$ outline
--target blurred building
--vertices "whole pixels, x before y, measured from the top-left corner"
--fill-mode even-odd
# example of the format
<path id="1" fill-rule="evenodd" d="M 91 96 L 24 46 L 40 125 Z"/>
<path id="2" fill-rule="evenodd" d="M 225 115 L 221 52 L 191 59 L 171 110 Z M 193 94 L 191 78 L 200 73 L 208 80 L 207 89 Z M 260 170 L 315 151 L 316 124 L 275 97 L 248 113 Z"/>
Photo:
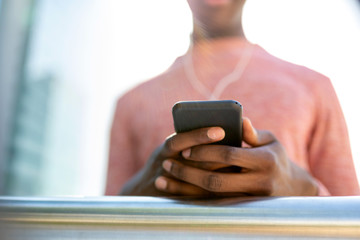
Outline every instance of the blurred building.
<path id="1" fill-rule="evenodd" d="M 0 125 L 0 162 L 1 166 L 0 183 L 0 190 L 2 194 L 7 193 L 7 185 L 15 172 L 11 173 L 11 159 L 14 153 L 13 139 L 15 130 L 15 116 L 21 112 L 19 108 L 21 91 L 23 91 L 25 59 L 31 26 L 31 17 L 34 1 L 26 1 L 16 0 L 14 1 L 1 1 L 0 17 L 0 102 L 1 106 Z"/>
<path id="2" fill-rule="evenodd" d="M 76 117 L 76 113 L 81 113 L 81 106 L 71 96 L 71 87 L 56 80 L 54 68 L 49 67 L 49 64 L 39 64 L 41 67 L 35 66 L 44 57 L 37 51 L 36 47 L 39 42 L 39 14 L 44 12 L 39 6 L 38 1 L 32 0 L 4 0 L 1 7 L 0 22 L 0 101 L 1 105 L 0 130 L 0 193 L 7 195 L 41 195 L 54 193 L 62 189 L 63 192 L 75 192 L 72 188 L 74 180 L 77 176 L 71 171 L 71 162 L 76 156 L 76 135 L 75 131 L 81 123 L 77 120 L 73 121 L 71 116 Z M 46 39 L 39 43 L 44 47 L 46 42 L 52 43 L 51 39 Z M 53 52 L 46 52 L 45 56 L 53 56 Z M 67 101 L 62 99 L 68 96 Z"/>
<path id="3" fill-rule="evenodd" d="M 88 75 L 93 73 L 88 69 L 95 69 L 88 64 L 92 60 L 84 51 L 82 46 L 90 42 L 89 37 L 83 34 L 87 24 L 92 27 L 93 21 L 86 21 L 85 15 L 90 13 L 88 6 L 94 7 L 92 1 L 83 0 L 74 2 L 70 0 L 63 1 L 43 0 L 2 0 L 0 18 L 0 110 L 0 194 L 13 195 L 70 195 L 77 194 L 80 184 L 84 184 L 81 179 L 83 171 L 86 167 L 85 161 L 89 163 L 90 168 L 101 173 L 100 168 L 96 168 L 90 163 L 96 159 L 100 159 L 90 148 L 87 141 L 88 135 L 84 132 L 84 128 L 105 129 L 100 126 L 93 126 L 93 120 L 86 115 L 90 108 L 96 110 L 88 99 L 94 96 L 89 93 L 92 86 Z M 98 184 L 89 184 L 89 189 L 94 188 L 96 192 L 100 192 L 102 182 L 98 180 L 98 176 L 94 173 L 93 177 Z M 81 156 L 85 151 L 89 156 Z M 84 19 L 84 24 L 78 24 Z M 104 163 L 103 158 L 100 162 Z"/>
<path id="4" fill-rule="evenodd" d="M 52 80 L 50 76 L 45 76 L 40 79 L 32 79 L 30 75 L 26 74 L 26 62 L 28 58 L 29 48 L 33 24 L 35 1 L 31 0 L 25 1 L 19 0 L 2 2 L 0 18 L 0 31 L 1 35 L 0 40 L 1 57 L 0 68 L 0 72 L 1 86 L 0 90 L 1 102 L 1 140 L 0 144 L 1 174 L 1 193 L 9 195 L 35 195 L 40 193 L 42 180 L 42 170 L 44 166 L 44 160 L 46 129 L 47 125 L 48 105 L 50 100 L 51 82 Z"/>

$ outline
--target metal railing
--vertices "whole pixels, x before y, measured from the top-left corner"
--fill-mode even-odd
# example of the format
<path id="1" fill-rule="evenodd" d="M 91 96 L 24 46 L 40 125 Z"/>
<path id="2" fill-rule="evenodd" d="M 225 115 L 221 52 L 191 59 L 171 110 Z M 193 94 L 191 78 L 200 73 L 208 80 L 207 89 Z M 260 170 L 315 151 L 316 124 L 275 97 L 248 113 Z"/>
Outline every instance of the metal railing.
<path id="1" fill-rule="evenodd" d="M 360 197 L 290 197 L 268 198 L 234 198 L 205 200 L 189 199 L 171 199 L 144 197 L 50 198 L 0 197 L 0 239 L 145 239 L 237 239 L 241 238 L 252 239 L 264 238 L 299 239 L 319 238 L 360 239 Z"/>

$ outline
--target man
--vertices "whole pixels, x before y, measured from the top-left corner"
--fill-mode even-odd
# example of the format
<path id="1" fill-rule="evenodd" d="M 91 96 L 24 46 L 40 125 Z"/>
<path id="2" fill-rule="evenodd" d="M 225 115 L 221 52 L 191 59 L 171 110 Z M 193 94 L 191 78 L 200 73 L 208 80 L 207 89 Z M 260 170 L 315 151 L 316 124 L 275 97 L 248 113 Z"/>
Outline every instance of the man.
<path id="1" fill-rule="evenodd" d="M 166 195 L 198 195 L 202 196 L 215 195 L 219 196 L 248 195 L 287 196 L 292 195 L 359 195 L 359 186 L 356 179 L 345 122 L 337 99 L 329 79 L 304 67 L 294 65 L 273 57 L 260 47 L 247 41 L 242 28 L 242 11 L 246 0 L 188 0 L 193 16 L 194 28 L 192 36 L 192 44 L 186 54 L 178 59 L 166 72 L 128 92 L 119 99 L 112 128 L 107 188 L 106 194 L 118 194 L 122 188 L 122 194 L 159 196 Z M 244 113 L 243 138 L 248 147 L 240 148 L 207 144 L 221 140 L 224 136 L 224 131 L 217 126 L 174 135 L 163 140 L 173 132 L 171 108 L 175 102 L 183 100 L 207 100 L 209 99 L 231 99 L 239 101 L 244 107 Z M 220 170 L 225 167 L 234 170 L 225 172 Z"/>

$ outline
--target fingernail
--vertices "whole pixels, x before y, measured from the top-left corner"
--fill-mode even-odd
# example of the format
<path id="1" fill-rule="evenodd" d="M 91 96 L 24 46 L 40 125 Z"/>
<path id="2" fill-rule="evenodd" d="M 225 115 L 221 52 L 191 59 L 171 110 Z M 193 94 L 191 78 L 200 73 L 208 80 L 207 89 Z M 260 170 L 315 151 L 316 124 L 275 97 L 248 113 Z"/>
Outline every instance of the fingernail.
<path id="1" fill-rule="evenodd" d="M 172 164 L 169 160 L 165 160 L 162 165 L 165 170 L 169 172 L 171 171 L 171 168 Z"/>
<path id="2" fill-rule="evenodd" d="M 158 177 L 155 181 L 155 185 L 158 189 L 162 189 L 162 190 L 166 189 L 167 185 L 167 182 L 165 178 L 163 177 Z"/>
<path id="3" fill-rule="evenodd" d="M 191 151 L 191 149 L 187 149 L 183 151 L 182 150 L 182 155 L 185 159 L 186 158 L 190 157 Z"/>
<path id="4" fill-rule="evenodd" d="M 224 138 L 225 134 L 224 130 L 221 128 L 210 128 L 207 133 L 207 135 L 210 139 L 215 140 L 220 140 Z"/>

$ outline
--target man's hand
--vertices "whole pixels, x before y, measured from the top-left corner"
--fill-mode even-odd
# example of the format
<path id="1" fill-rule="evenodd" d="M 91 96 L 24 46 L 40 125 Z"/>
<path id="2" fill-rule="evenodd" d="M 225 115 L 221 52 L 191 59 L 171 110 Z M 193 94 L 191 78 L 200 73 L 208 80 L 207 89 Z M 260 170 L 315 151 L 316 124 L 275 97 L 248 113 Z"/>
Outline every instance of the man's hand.
<path id="1" fill-rule="evenodd" d="M 162 164 L 163 168 L 170 176 L 162 175 L 156 178 L 155 185 L 158 190 L 168 193 L 180 195 L 215 195 L 219 196 L 240 195 L 283 196 L 306 195 L 316 195 L 317 191 L 316 182 L 307 172 L 296 165 L 289 159 L 283 147 L 270 132 L 257 130 L 253 127 L 249 119 L 244 118 L 243 127 L 243 139 L 251 148 L 241 148 L 219 145 L 203 145 L 204 143 L 223 139 L 224 132 L 219 128 L 203 129 L 172 136 L 166 143 L 167 147 L 163 149 L 162 159 L 166 159 Z M 234 166 L 236 170 L 243 169 L 240 171 L 216 171 L 216 166 L 211 169 L 204 167 L 198 167 L 209 165 L 209 163 L 216 163 L 220 166 Z M 177 156 L 180 151 L 182 157 L 188 161 L 184 161 Z M 198 164 L 188 165 L 189 160 Z"/>
<path id="2" fill-rule="evenodd" d="M 179 162 L 187 162 L 181 155 L 181 152 L 192 147 L 211 143 L 219 141 L 223 139 L 225 135 L 224 130 L 218 127 L 213 127 L 209 128 L 206 128 L 194 130 L 189 132 L 172 135 L 166 139 L 162 145 L 154 151 L 150 158 L 143 169 L 128 182 L 125 185 L 121 193 L 122 195 L 155 196 L 166 196 L 174 193 L 175 192 L 166 190 L 166 186 L 162 185 L 167 183 L 161 180 L 166 178 L 169 182 L 171 179 L 170 175 L 165 172 L 162 167 L 164 160 L 168 159 Z M 190 184 L 183 182 L 177 181 L 176 187 L 182 190 L 178 194 L 185 195 L 204 194 L 206 191 L 192 184 Z M 209 169 L 214 169 L 224 166 L 221 164 L 205 163 L 190 161 L 188 163 L 194 166 Z M 155 188 L 155 180 L 157 179 L 156 186 Z"/>

